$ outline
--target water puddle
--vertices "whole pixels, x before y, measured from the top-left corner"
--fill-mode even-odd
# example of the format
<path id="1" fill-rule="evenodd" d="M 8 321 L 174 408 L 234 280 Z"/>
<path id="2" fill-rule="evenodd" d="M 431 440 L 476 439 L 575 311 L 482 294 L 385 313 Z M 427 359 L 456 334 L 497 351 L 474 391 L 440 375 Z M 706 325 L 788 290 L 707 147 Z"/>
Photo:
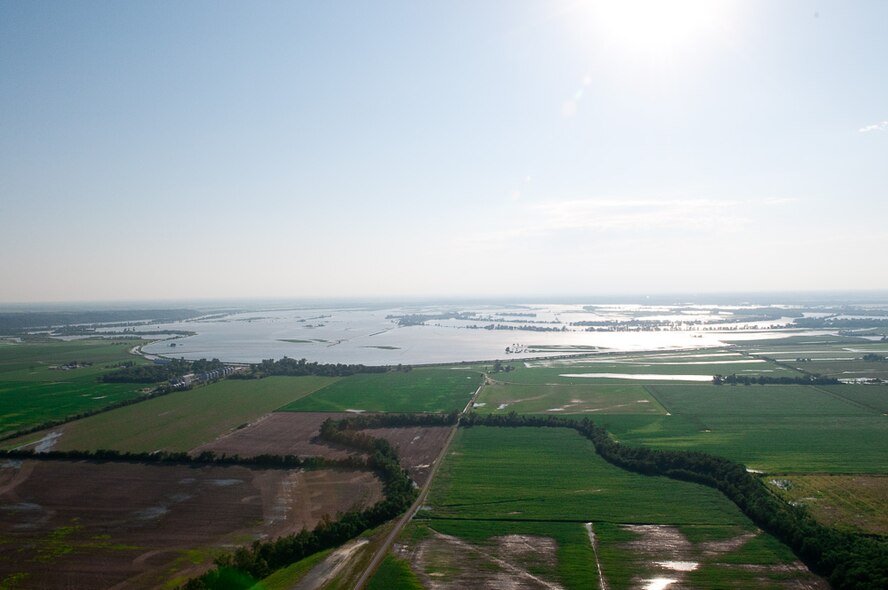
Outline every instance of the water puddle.
<path id="1" fill-rule="evenodd" d="M 712 375 L 677 375 L 655 374 L 640 374 L 618 373 L 582 373 L 580 374 L 561 374 L 560 377 L 574 378 L 603 379 L 653 380 L 682 381 L 712 382 Z"/>
<path id="2" fill-rule="evenodd" d="M 665 578 L 655 578 L 644 581 L 645 585 L 643 587 L 644 590 L 664 590 L 670 586 L 678 581 L 677 579 Z"/>

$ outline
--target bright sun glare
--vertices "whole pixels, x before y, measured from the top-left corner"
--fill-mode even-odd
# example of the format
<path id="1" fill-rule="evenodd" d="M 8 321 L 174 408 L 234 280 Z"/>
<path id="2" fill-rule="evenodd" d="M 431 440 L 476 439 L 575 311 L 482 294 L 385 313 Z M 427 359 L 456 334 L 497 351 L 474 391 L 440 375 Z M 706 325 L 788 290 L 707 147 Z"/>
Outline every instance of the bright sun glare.
<path id="1" fill-rule="evenodd" d="M 724 28 L 728 15 L 728 3 L 722 0 L 593 0 L 588 6 L 597 32 L 609 42 L 629 51 L 646 53 L 650 55 L 668 54 L 680 49 L 696 45 L 706 37 L 716 35 Z"/>

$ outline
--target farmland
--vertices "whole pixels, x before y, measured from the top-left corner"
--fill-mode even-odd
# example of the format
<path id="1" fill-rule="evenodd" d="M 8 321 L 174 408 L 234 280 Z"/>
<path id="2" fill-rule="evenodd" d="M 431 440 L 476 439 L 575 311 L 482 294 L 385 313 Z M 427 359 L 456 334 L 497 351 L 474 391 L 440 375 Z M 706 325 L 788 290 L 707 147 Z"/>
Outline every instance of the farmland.
<path id="1" fill-rule="evenodd" d="M 357 411 L 380 412 L 447 412 L 462 410 L 481 382 L 481 374 L 471 370 L 445 369 L 416 369 L 408 372 L 392 372 L 377 374 L 360 374 L 345 378 L 309 396 L 284 406 L 280 411 L 329 412 Z"/>
<path id="2" fill-rule="evenodd" d="M 187 450 L 212 441 L 217 437 L 244 424 L 251 422 L 283 405 L 313 392 L 335 381 L 332 377 L 272 377 L 259 380 L 226 380 L 190 390 L 177 392 L 93 416 L 55 428 L 51 432 L 61 433 L 54 448 L 62 450 L 73 449 L 97 449 L 102 448 L 126 451 Z M 10 447 L 36 441 L 51 433 L 43 431 L 12 441 L 6 441 L 5 446 Z"/>
<path id="3" fill-rule="evenodd" d="M 664 414 L 665 410 L 649 394 L 644 386 L 635 384 L 611 384 L 593 385 L 553 384 L 537 385 L 494 382 L 484 386 L 475 404 L 475 411 L 481 413 L 514 412 L 523 413 L 546 413 L 557 412 L 571 414 L 621 413 L 634 414 Z"/>
<path id="4" fill-rule="evenodd" d="M 669 450 L 701 450 L 766 472 L 760 479 L 788 501 L 804 503 L 819 521 L 841 529 L 883 534 L 888 443 L 886 385 L 714 385 L 709 376 L 726 374 L 800 377 L 809 361 L 789 362 L 794 349 L 832 363 L 833 347 L 862 346 L 859 342 L 766 342 L 730 348 L 625 353 L 361 373 L 341 377 L 287 376 L 226 380 L 149 399 L 3 442 L 3 446 L 66 450 L 187 451 L 195 458 L 205 451 L 227 456 L 294 455 L 332 459 L 370 457 L 365 451 L 320 437 L 321 423 L 367 413 L 370 425 L 378 413 L 441 413 L 464 409 L 477 389 L 473 412 L 491 417 L 519 414 L 595 420 L 623 445 Z M 824 588 L 784 545 L 762 531 L 718 491 L 697 484 L 625 471 L 602 460 L 590 441 L 568 428 L 490 427 L 477 425 L 458 429 L 421 510 L 399 536 L 368 587 L 405 588 L 503 586 L 562 588 L 636 588 L 664 580 L 689 588 Z M 243 465 L 191 467 L 60 461 L 10 461 L 0 474 L 1 508 L 12 516 L 10 530 L 0 530 L 1 583 L 26 587 L 26 578 L 52 588 L 62 571 L 95 586 L 99 570 L 80 563 L 102 562 L 120 587 L 171 586 L 199 574 L 222 548 L 246 544 L 258 537 L 271 539 L 341 510 L 380 498 L 379 482 L 365 471 L 269 471 Z M 265 588 L 352 588 L 395 524 L 391 521 L 340 546 L 311 555 L 265 579 Z M 42 350 L 7 363 L 5 375 L 42 388 L 59 370 L 39 358 L 67 359 L 78 345 L 106 361 L 64 371 L 95 387 L 97 376 L 129 351 L 124 345 L 85 341 Z M 386 425 L 353 432 L 387 440 L 397 451 L 402 465 L 419 487 L 426 483 L 452 427 Z M 194 523 L 186 534 L 167 528 L 192 501 L 219 507 L 218 529 Z M 50 495 L 56 478 L 75 473 L 103 489 L 73 487 L 71 493 L 91 498 L 89 506 Z M 31 546 L 39 559 L 13 567 L 12 544 Z M 134 515 L 151 513 L 162 547 L 145 538 L 147 525 Z M 136 520 L 113 533 L 103 518 L 128 523 L 121 510 Z M 237 476 L 183 476 L 181 470 L 193 473 L 237 472 Z M 642 374 L 659 376 L 643 382 L 617 378 Z M 575 374 L 616 375 L 605 379 L 568 377 Z M 172 489 L 186 480 L 198 491 Z M 105 502 L 119 512 L 95 512 Z M 772 480 L 792 482 L 784 488 L 767 483 Z M 52 564 L 37 575 L 37 564 Z M 234 510 L 235 495 L 245 506 Z"/>
<path id="5" fill-rule="evenodd" d="M 134 399 L 142 395 L 143 385 L 107 383 L 99 383 L 97 378 L 111 370 L 110 366 L 125 362 L 145 362 L 127 353 L 138 341 L 134 340 L 111 341 L 95 339 L 68 341 L 28 341 L 0 346 L 0 436 L 49 421 L 62 419 L 85 412 L 93 411 L 118 402 Z"/>
<path id="6" fill-rule="evenodd" d="M 694 588 L 741 587 L 751 579 L 735 573 L 736 568 L 755 563 L 757 580 L 779 587 L 790 567 L 792 579 L 802 587 L 817 588 L 824 586 L 801 567 L 784 547 L 756 529 L 731 503 L 712 489 L 693 484 L 632 474 L 607 464 L 596 455 L 590 443 L 572 431 L 552 429 L 475 427 L 461 430 L 433 486 L 427 509 L 402 536 L 396 555 L 408 563 L 428 588 L 440 577 L 466 585 L 495 584 L 497 580 L 521 580 L 532 587 L 599 588 L 596 560 L 609 588 L 637 587 L 664 575 L 676 581 L 694 575 Z M 693 563 L 693 572 L 687 573 L 669 566 L 674 563 Z M 592 546 L 586 522 L 594 533 L 596 549 Z"/>
<path id="7" fill-rule="evenodd" d="M 371 473 L 325 470 L 310 472 L 250 469 L 241 467 L 152 466 L 122 463 L 107 464 L 39 461 L 8 462 L 0 468 L 0 508 L 5 516 L 0 523 L 0 579 L 5 587 L 20 588 L 48 587 L 85 588 L 111 587 L 120 582 L 124 588 L 153 587 L 185 578 L 206 568 L 210 559 L 231 543 L 244 543 L 258 537 L 284 534 L 315 525 L 324 515 L 374 502 L 382 495 L 380 483 Z"/>
<path id="8" fill-rule="evenodd" d="M 768 481 L 772 488 L 789 501 L 804 505 L 820 522 L 833 527 L 881 535 L 888 535 L 888 513 L 885 509 L 888 504 L 888 476 L 840 475 L 817 474 L 813 475 L 790 474 L 769 476 Z"/>

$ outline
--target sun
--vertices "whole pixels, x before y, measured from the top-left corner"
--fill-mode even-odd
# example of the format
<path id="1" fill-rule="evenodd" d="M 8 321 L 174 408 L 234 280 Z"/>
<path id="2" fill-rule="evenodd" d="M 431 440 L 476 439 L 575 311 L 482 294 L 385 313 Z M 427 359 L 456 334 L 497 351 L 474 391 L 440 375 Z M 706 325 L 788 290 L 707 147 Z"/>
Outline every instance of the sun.
<path id="1" fill-rule="evenodd" d="M 588 10 L 596 35 L 610 45 L 615 45 L 625 51 L 642 53 L 653 56 L 670 54 L 699 45 L 709 37 L 715 37 L 723 32 L 729 20 L 732 2 L 725 0 L 590 0 Z"/>

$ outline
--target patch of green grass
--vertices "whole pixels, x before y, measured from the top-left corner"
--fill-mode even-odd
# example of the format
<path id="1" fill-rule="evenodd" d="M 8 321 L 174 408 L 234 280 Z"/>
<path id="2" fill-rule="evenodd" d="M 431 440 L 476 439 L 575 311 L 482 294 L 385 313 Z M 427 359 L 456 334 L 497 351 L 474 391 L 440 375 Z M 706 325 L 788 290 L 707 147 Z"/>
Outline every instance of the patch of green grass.
<path id="1" fill-rule="evenodd" d="M 524 414 L 532 413 L 559 414 L 584 413 L 591 416 L 602 413 L 665 414 L 665 410 L 650 396 L 643 385 L 631 383 L 613 384 L 582 384 L 572 385 L 552 384 L 540 385 L 497 383 L 484 386 L 476 402 L 479 406 L 474 410 L 479 413 L 507 413 L 513 411 Z"/>
<path id="2" fill-rule="evenodd" d="M 250 422 L 282 405 L 309 394 L 335 381 L 335 378 L 308 376 L 304 377 L 272 377 L 256 380 L 225 380 L 188 391 L 177 392 L 72 422 L 56 429 L 64 431 L 55 448 L 62 450 L 77 449 L 112 449 L 125 451 L 188 450 L 211 441 L 220 435 L 246 422 Z M 40 432 L 6 442 L 5 446 L 10 447 L 40 439 L 47 432 Z"/>
<path id="3" fill-rule="evenodd" d="M 62 419 L 85 412 L 97 410 L 117 402 L 135 398 L 141 395 L 142 384 L 99 383 L 98 379 L 102 374 L 115 370 L 110 366 L 126 361 L 141 363 L 145 361 L 128 353 L 131 348 L 143 341 L 127 340 L 82 339 L 73 341 L 27 342 L 0 347 L 0 436 L 49 421 Z M 73 361 L 92 364 L 72 369 L 63 369 L 59 367 Z"/>
<path id="4" fill-rule="evenodd" d="M 252 587 L 250 590 L 289 590 L 304 576 L 314 567 L 332 553 L 333 549 L 329 549 L 311 555 L 287 567 L 281 569 L 277 571 Z"/>
<path id="5" fill-rule="evenodd" d="M 408 563 L 391 555 L 387 555 L 370 581 L 367 586 L 367 590 L 422 590 L 423 586 L 417 577 L 412 571 Z"/>
<path id="6" fill-rule="evenodd" d="M 407 372 L 393 372 L 374 374 L 358 374 L 340 380 L 308 396 L 281 407 L 279 411 L 336 412 L 350 410 L 360 410 L 376 412 L 448 412 L 462 409 L 481 382 L 481 373 L 472 371 L 436 368 L 432 369 L 417 369 Z"/>

